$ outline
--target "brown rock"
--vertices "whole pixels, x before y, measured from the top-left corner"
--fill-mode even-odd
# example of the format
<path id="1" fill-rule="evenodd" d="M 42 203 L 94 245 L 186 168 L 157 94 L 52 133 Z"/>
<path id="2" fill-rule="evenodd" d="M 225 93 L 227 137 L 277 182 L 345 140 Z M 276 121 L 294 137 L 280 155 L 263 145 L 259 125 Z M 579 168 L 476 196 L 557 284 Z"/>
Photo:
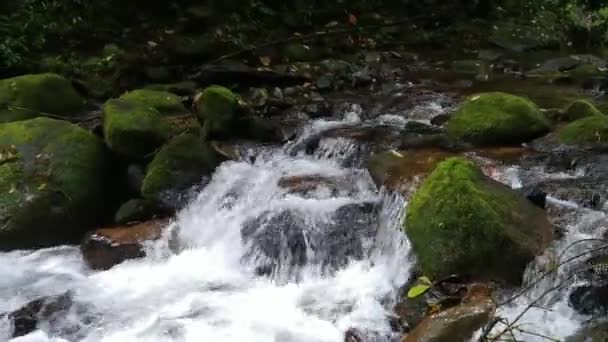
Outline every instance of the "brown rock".
<path id="1" fill-rule="evenodd" d="M 168 219 L 150 221 L 133 225 L 99 229 L 92 232 L 87 235 L 81 245 L 81 252 L 86 263 L 93 269 L 106 270 L 127 260 L 145 257 L 145 251 L 143 247 L 143 242 L 156 240 L 160 238 L 164 227 L 168 224 Z"/>
<path id="2" fill-rule="evenodd" d="M 486 285 L 480 284 L 473 284 L 469 286 L 467 294 L 463 297 L 463 302 L 459 305 L 429 316 L 422 321 L 413 331 L 402 339 L 402 342 L 465 342 L 470 340 L 475 332 L 489 322 L 494 313 L 496 306 L 491 297 L 491 291 Z"/>

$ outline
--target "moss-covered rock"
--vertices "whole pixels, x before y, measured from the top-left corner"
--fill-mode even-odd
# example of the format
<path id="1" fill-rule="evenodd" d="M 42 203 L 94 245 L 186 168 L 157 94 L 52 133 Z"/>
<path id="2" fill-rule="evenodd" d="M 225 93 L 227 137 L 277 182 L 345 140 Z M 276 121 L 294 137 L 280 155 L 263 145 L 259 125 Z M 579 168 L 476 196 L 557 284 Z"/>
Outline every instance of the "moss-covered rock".
<path id="1" fill-rule="evenodd" d="M 204 133 L 210 138 L 221 138 L 228 137 L 234 133 L 232 129 L 239 118 L 239 111 L 240 107 L 238 97 L 230 90 L 224 87 L 215 85 L 207 88 L 195 99 L 195 105 L 199 120 L 203 126 Z"/>
<path id="2" fill-rule="evenodd" d="M 0 124 L 0 249 L 43 246 L 79 237 L 98 216 L 103 209 L 104 170 L 106 157 L 104 143 L 88 131 L 66 122 L 47 118 L 36 118 L 29 120 Z"/>
<path id="3" fill-rule="evenodd" d="M 310 47 L 301 43 L 292 43 L 285 46 L 284 52 L 284 56 L 291 62 L 309 62 L 315 60 L 316 55 Z"/>
<path id="4" fill-rule="evenodd" d="M 104 117 L 104 135 L 109 148 L 122 155 L 133 158 L 145 158 L 155 151 L 174 134 L 179 133 L 188 128 L 174 124 L 174 122 L 183 123 L 181 119 L 190 117 L 179 96 L 171 93 L 160 91 L 143 89 L 129 92 L 117 99 L 112 99 L 106 102 L 103 109 Z"/>
<path id="5" fill-rule="evenodd" d="M 603 115 L 592 103 L 586 100 L 576 100 L 567 107 L 565 111 L 564 118 L 569 121 L 574 121 L 582 118 L 594 116 L 599 115 Z"/>
<path id="6" fill-rule="evenodd" d="M 26 75 L 0 80 L 0 123 L 22 120 L 33 118 L 38 116 L 42 113 L 68 117 L 79 113 L 84 107 L 85 101 L 75 90 L 70 81 L 56 74 L 48 73 L 44 74 L 38 74 Z"/>
<path id="7" fill-rule="evenodd" d="M 604 144 L 608 143 L 608 117 L 603 115 L 594 115 L 574 121 L 561 129 L 558 133 L 558 142 L 571 145 L 585 145 Z"/>
<path id="8" fill-rule="evenodd" d="M 549 123 L 537 106 L 532 102 L 524 98 L 500 92 L 491 92 L 473 96 L 463 103 L 447 124 L 447 132 L 451 138 L 483 146 L 492 145 L 507 145 L 523 143 L 545 134 L 549 129 Z"/>
<path id="9" fill-rule="evenodd" d="M 134 222 L 141 222 L 151 218 L 153 211 L 150 204 L 146 201 L 142 199 L 131 199 L 123 204 L 118 210 L 115 214 L 114 220 L 116 224 L 126 224 Z"/>
<path id="10" fill-rule="evenodd" d="M 226 158 L 216 152 L 214 148 L 197 136 L 190 134 L 184 134 L 175 138 L 161 149 L 149 165 L 143 183 L 141 192 L 145 199 L 164 209 L 175 209 L 181 205 L 184 191 L 196 184 L 202 182 L 205 176 L 210 176 L 218 165 Z"/>
<path id="11" fill-rule="evenodd" d="M 440 164 L 426 180 L 410 201 L 404 227 L 413 247 L 423 273 L 437 279 L 453 274 L 470 275 L 475 278 L 503 281 L 515 285 L 519 284 L 526 266 L 551 241 L 552 231 L 543 210 L 536 207 L 518 193 L 484 175 L 474 163 L 460 158 L 449 158 Z"/>

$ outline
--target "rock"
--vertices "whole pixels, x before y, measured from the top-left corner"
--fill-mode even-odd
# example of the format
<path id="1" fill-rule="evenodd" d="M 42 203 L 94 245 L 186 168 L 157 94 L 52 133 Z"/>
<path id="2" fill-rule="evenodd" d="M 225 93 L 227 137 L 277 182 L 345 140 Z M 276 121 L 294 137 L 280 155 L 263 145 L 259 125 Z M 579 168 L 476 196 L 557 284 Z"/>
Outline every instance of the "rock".
<path id="1" fill-rule="evenodd" d="M 552 197 L 560 200 L 573 202 L 583 207 L 595 210 L 601 210 L 608 198 L 608 189 L 606 177 L 584 176 L 583 177 L 548 180 L 543 181 L 533 186 L 542 192 L 549 194 Z"/>
<path id="2" fill-rule="evenodd" d="M 122 225 L 134 222 L 139 222 L 144 221 L 151 218 L 153 212 L 150 207 L 149 203 L 142 199 L 131 199 L 123 204 L 118 210 L 115 215 L 114 220 L 116 224 Z"/>
<path id="3" fill-rule="evenodd" d="M 289 62 L 310 62 L 315 60 L 316 58 L 315 54 L 312 50 L 310 46 L 305 45 L 301 43 L 291 43 L 286 46 L 284 50 L 284 57 L 288 59 Z"/>
<path id="4" fill-rule="evenodd" d="M 592 103 L 586 100 L 576 100 L 567 107 L 565 111 L 564 118 L 568 121 L 573 121 L 587 117 L 590 117 L 598 115 L 603 115 Z"/>
<path id="5" fill-rule="evenodd" d="M 546 206 L 546 201 L 547 193 L 543 191 L 540 187 L 536 186 L 531 187 L 525 187 L 519 190 L 531 203 L 544 210 Z"/>
<path id="6" fill-rule="evenodd" d="M 473 337 L 474 333 L 488 323 L 493 316 L 496 306 L 491 297 L 482 286 L 478 289 L 472 286 L 460 305 L 440 312 L 432 315 L 424 319 L 415 329 L 402 339 L 402 342 L 447 342 L 468 341 Z"/>
<path id="7" fill-rule="evenodd" d="M 344 342 L 394 342 L 398 340 L 393 334 L 382 333 L 373 331 L 362 330 L 354 328 L 349 328 L 345 333 Z"/>
<path id="8" fill-rule="evenodd" d="M 145 165 L 134 163 L 127 165 L 126 176 L 129 193 L 136 195 L 139 195 L 140 193 L 144 177 L 145 179 Z"/>
<path id="9" fill-rule="evenodd" d="M 570 306 L 577 312 L 582 315 L 605 316 L 608 312 L 608 284 L 604 284 L 600 285 L 596 284 L 589 284 L 575 287 L 568 297 Z"/>
<path id="10" fill-rule="evenodd" d="M 447 122 L 448 122 L 451 117 L 451 115 L 449 114 L 439 114 L 430 119 L 430 123 L 433 125 L 438 126 L 442 126 Z"/>
<path id="11" fill-rule="evenodd" d="M 519 285 L 524 271 L 528 263 L 545 248 L 552 239 L 552 229 L 543 212 L 518 193 L 484 175 L 474 163 L 458 158 L 451 158 L 440 163 L 415 194 L 408 205 L 404 228 L 410 240 L 423 274 L 435 278 L 441 278 L 454 274 L 469 275 L 476 279 L 502 281 L 514 285 Z"/>
<path id="12" fill-rule="evenodd" d="M 240 106 L 238 97 L 230 90 L 224 87 L 218 86 L 210 86 L 195 98 L 195 106 L 198 118 L 208 139 L 218 139 L 230 137 L 233 133 L 232 129 L 240 115 Z"/>
<path id="13" fill-rule="evenodd" d="M 375 203 L 359 203 L 342 206 L 331 215 L 329 219 L 312 222 L 294 210 L 285 210 L 277 212 L 266 211 L 256 218 L 244 223 L 241 229 L 241 235 L 245 244 L 249 244 L 249 250 L 245 257 L 256 262 L 261 273 L 270 274 L 279 270 L 292 270 L 309 262 L 335 270 L 354 259 L 359 260 L 363 257 L 363 240 L 372 237 L 375 233 L 377 214 L 377 207 Z"/>
<path id="14" fill-rule="evenodd" d="M 212 146 L 197 136 L 190 134 L 185 134 L 176 137 L 161 149 L 149 165 L 143 182 L 141 192 L 144 199 L 163 209 L 174 210 L 182 206 L 188 195 L 185 191 L 195 185 L 203 182 L 205 177 L 209 177 L 220 163 L 225 160 L 224 156 L 218 154 Z"/>
<path id="15" fill-rule="evenodd" d="M 48 73 L 44 74 L 38 74 L 26 75 L 0 80 L 0 123 L 22 120 L 33 118 L 38 116 L 42 113 L 60 116 L 70 117 L 81 112 L 84 109 L 85 101 L 76 91 L 71 82 L 63 77 L 56 74 Z"/>
<path id="16" fill-rule="evenodd" d="M 557 136 L 557 141 L 564 144 L 584 146 L 605 144 L 608 140 L 608 117 L 603 115 L 595 115 L 589 117 L 583 118 L 575 121 L 569 124 L 558 131 Z"/>
<path id="17" fill-rule="evenodd" d="M 164 82 L 169 80 L 173 77 L 171 71 L 166 67 L 162 66 L 158 66 L 156 67 L 152 67 L 146 68 L 145 73 L 147 79 L 154 82 Z"/>
<path id="18" fill-rule="evenodd" d="M 123 226 L 119 227 L 98 229 L 88 234 L 85 238 L 80 247 L 84 260 L 90 268 L 97 270 L 107 270 L 127 260 L 141 258 L 146 256 L 144 245 L 145 243 L 159 239 L 162 235 L 163 229 L 167 224 L 168 220 L 154 220 L 130 226 Z"/>
<path id="19" fill-rule="evenodd" d="M 211 34 L 204 34 L 202 35 L 180 35 L 176 36 L 170 48 L 172 52 L 172 55 L 177 56 L 180 60 L 191 61 L 205 59 L 209 59 L 215 56 L 221 55 L 222 47 L 219 39 L 218 39 Z"/>
<path id="20" fill-rule="evenodd" d="M 12 321 L 13 329 L 12 338 L 24 336 L 36 330 L 41 321 L 51 322 L 64 319 L 68 315 L 69 311 L 72 306 L 72 298 L 70 292 L 63 294 L 45 297 L 34 300 L 28 303 L 19 309 L 13 312 L 8 314 L 8 318 Z"/>
<path id="21" fill-rule="evenodd" d="M 24 248 L 53 245 L 80 238 L 90 224 L 94 222 L 104 210 L 104 201 L 106 174 L 106 152 L 102 141 L 92 134 L 83 129 L 68 122 L 46 118 L 36 118 L 29 120 L 0 124 L 0 249 Z"/>
<path id="22" fill-rule="evenodd" d="M 400 151 L 396 151 L 392 150 L 384 152 L 372 154 L 369 158 L 367 164 L 367 169 L 378 188 L 385 187 L 390 190 L 396 191 L 407 194 L 412 194 L 419 182 L 434 170 L 438 163 L 454 155 L 454 154 L 438 149 L 416 149 Z"/>
<path id="23" fill-rule="evenodd" d="M 331 90 L 332 86 L 332 82 L 333 84 L 331 77 L 327 76 L 321 76 L 316 82 L 317 89 L 321 91 L 326 91 Z"/>
<path id="24" fill-rule="evenodd" d="M 585 326 L 578 331 L 575 335 L 568 337 L 564 342 L 603 342 L 608 341 L 608 323 L 604 322 Z"/>
<path id="25" fill-rule="evenodd" d="M 104 137 L 109 148 L 125 157 L 142 159 L 152 154 L 173 135 L 184 131 L 194 124 L 186 118 L 190 116 L 181 101 L 180 97 L 174 94 L 160 91 L 142 89 L 129 92 L 117 99 L 112 99 L 106 102 L 103 107 L 103 115 Z M 181 125 L 184 121 L 179 119 L 185 117 L 186 128 Z"/>
<path id="26" fill-rule="evenodd" d="M 477 145 L 507 145 L 523 143 L 545 134 L 549 129 L 549 122 L 535 104 L 524 98 L 500 92 L 478 94 L 465 101 L 447 123 L 447 132 L 450 137 Z"/>

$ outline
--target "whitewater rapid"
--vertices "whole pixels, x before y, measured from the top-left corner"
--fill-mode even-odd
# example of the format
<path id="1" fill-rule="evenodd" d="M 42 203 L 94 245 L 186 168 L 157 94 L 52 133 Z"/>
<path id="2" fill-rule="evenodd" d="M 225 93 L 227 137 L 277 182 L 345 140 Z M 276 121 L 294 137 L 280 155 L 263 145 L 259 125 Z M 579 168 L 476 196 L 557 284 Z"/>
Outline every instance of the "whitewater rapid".
<path id="1" fill-rule="evenodd" d="M 399 195 L 376 190 L 367 171 L 360 167 L 344 166 L 344 161 L 356 151 L 356 142 L 332 138 L 323 140 L 315 154 L 291 153 L 290 147 L 243 151 L 243 160 L 226 162 L 218 168 L 210 181 L 171 222 L 163 238 L 147 246 L 148 255 L 145 259 L 127 261 L 106 271 L 91 271 L 83 262 L 78 248 L 66 246 L 35 251 L 17 251 L 0 254 L 0 312 L 10 312 L 37 298 L 70 292 L 74 304 L 66 317 L 57 321 L 43 322 L 34 333 L 12 340 L 17 341 L 119 341 L 326 342 L 343 342 L 345 331 L 351 328 L 398 340 L 387 319 L 398 297 L 399 289 L 407 280 L 412 264 L 409 244 L 401 229 L 402 216 L 407 200 Z M 307 222 L 310 235 L 339 208 L 346 204 L 378 203 L 380 208 L 373 237 L 361 236 L 363 258 L 354 259 L 334 270 L 313 262 L 295 269 L 287 262 L 277 264 L 270 275 L 259 275 L 256 269 L 263 257 L 253 252 L 250 244 L 242 239 L 241 229 L 245 223 L 267 212 L 295 211 Z M 577 317 L 563 299 L 547 303 L 550 308 L 530 310 L 524 322 L 552 337 L 563 338 L 575 332 L 583 318 Z M 336 193 L 322 186 L 303 197 L 277 185 L 283 177 L 318 175 L 328 178 L 349 179 L 350 190 Z M 571 211 L 572 223 L 564 239 L 555 243 L 554 249 L 559 251 L 575 239 L 592 236 L 593 218 L 604 219 L 602 212 L 576 210 Z M 315 121 L 304 132 L 303 137 L 337 125 L 359 123 L 361 119 L 356 111 L 339 122 Z M 513 187 L 521 186 L 520 169 L 504 168 L 495 177 Z M 523 297 L 513 305 L 499 310 L 500 314 L 514 319 L 531 299 Z M 0 321 L 0 341 L 10 340 L 10 321 Z M 537 337 L 525 336 L 524 341 L 542 341 Z M 544 262 L 540 257 L 530 268 L 534 269 Z M 568 205 L 554 200 L 549 205 L 562 206 Z"/>

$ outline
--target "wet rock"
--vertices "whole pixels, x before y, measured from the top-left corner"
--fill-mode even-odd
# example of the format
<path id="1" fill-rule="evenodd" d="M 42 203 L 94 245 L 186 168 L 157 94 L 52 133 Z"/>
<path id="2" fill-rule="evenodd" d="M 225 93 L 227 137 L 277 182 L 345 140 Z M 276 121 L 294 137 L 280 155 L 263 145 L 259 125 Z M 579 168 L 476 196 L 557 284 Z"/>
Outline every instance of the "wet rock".
<path id="1" fill-rule="evenodd" d="M 565 339 L 565 342 L 603 342 L 608 341 L 608 323 L 603 323 L 589 324 L 580 329 L 576 334 Z"/>
<path id="2" fill-rule="evenodd" d="M 332 79 L 328 76 L 322 76 L 315 82 L 316 86 L 319 91 L 326 91 L 331 90 L 332 86 Z"/>
<path id="3" fill-rule="evenodd" d="M 126 173 L 127 179 L 127 183 L 129 187 L 129 191 L 134 194 L 140 194 L 142 184 L 145 176 L 145 167 L 139 164 L 132 163 L 128 165 Z"/>
<path id="4" fill-rule="evenodd" d="M 349 328 L 345 333 L 344 342 L 395 342 L 399 340 L 396 336 L 392 336 L 392 334 L 383 334 L 378 332 L 370 331 L 366 331 L 354 328 Z"/>
<path id="5" fill-rule="evenodd" d="M 461 304 L 457 306 L 432 315 L 426 318 L 411 332 L 401 342 L 444 342 L 467 341 L 471 339 L 474 333 L 490 321 L 496 308 L 496 305 L 487 291 L 482 287 L 479 289 L 471 288 Z"/>
<path id="6" fill-rule="evenodd" d="M 553 230 L 546 217 L 544 212 L 518 193 L 484 175 L 480 169 L 471 162 L 458 158 L 451 158 L 440 163 L 415 194 L 408 205 L 404 229 L 410 240 L 423 274 L 436 278 L 441 278 L 452 274 L 469 275 L 475 279 L 496 280 L 519 286 L 524 271 L 528 263 L 552 241 Z"/>
<path id="7" fill-rule="evenodd" d="M 453 62 L 451 66 L 452 70 L 458 74 L 472 76 L 481 81 L 485 81 L 489 79 L 491 73 L 491 69 L 487 63 L 483 61 L 473 60 L 458 60 Z"/>
<path id="8" fill-rule="evenodd" d="M 441 114 L 434 116 L 430 121 L 431 124 L 437 126 L 442 126 L 447 122 L 448 122 L 451 117 L 451 114 Z"/>
<path id="9" fill-rule="evenodd" d="M 108 159 L 103 142 L 91 133 L 68 122 L 46 118 L 36 118 L 28 120 L 0 124 L 0 249 L 27 248 L 52 245 L 58 243 L 66 243 L 72 240 L 81 238 L 88 226 L 100 217 L 107 203 L 104 202 L 107 164 Z"/>
<path id="10" fill-rule="evenodd" d="M 106 270 L 127 260 L 141 258 L 147 256 L 143 245 L 147 242 L 153 241 L 160 238 L 164 228 L 167 224 L 168 220 L 154 220 L 130 226 L 125 226 L 99 229 L 89 233 L 82 243 L 80 247 L 84 260 L 90 268 L 98 270 Z"/>
<path id="11" fill-rule="evenodd" d="M 538 189 L 548 194 L 552 197 L 561 200 L 573 202 L 583 207 L 598 210 L 602 208 L 608 198 L 608 186 L 606 186 L 606 178 L 585 177 L 542 181 L 534 186 Z"/>
<path id="12" fill-rule="evenodd" d="M 203 126 L 203 130 L 206 138 L 211 139 L 225 139 L 231 137 L 233 134 L 232 130 L 238 118 L 242 116 L 241 108 L 238 97 L 230 90 L 224 87 L 218 86 L 212 86 L 207 88 L 195 98 L 195 106 L 199 120 Z"/>
<path id="13" fill-rule="evenodd" d="M 190 116 L 182 103 L 182 98 L 172 93 L 142 89 L 129 92 L 117 99 L 112 99 L 106 102 L 103 107 L 104 121 L 104 137 L 109 148 L 124 156 L 132 158 L 144 158 L 153 153 L 174 134 L 183 132 L 184 128 L 170 120 L 171 117 Z"/>
<path id="14" fill-rule="evenodd" d="M 504 93 L 495 92 L 476 95 L 471 97 L 461 105 L 457 111 L 450 119 L 447 124 L 447 131 L 450 137 L 480 146 L 495 145 L 509 145 L 518 144 L 529 141 L 542 135 L 549 131 L 549 122 L 535 104 L 524 98 Z"/>
<path id="15" fill-rule="evenodd" d="M 602 316 L 608 314 L 608 285 L 595 285 L 592 284 L 588 285 L 583 285 L 575 287 L 571 292 L 569 296 L 569 303 L 574 310 L 580 314 L 585 315 L 591 315 Z"/>
<path id="16" fill-rule="evenodd" d="M 408 121 L 405 126 L 405 131 L 409 133 L 426 134 L 439 134 L 443 132 L 443 130 L 437 127 L 432 126 L 427 124 L 415 121 Z"/>
<path id="17" fill-rule="evenodd" d="M 303 107 L 303 111 L 311 118 L 314 118 L 327 117 L 332 115 L 332 106 L 330 103 L 324 102 L 320 102 L 322 103 L 315 103 L 306 105 Z"/>
<path id="18" fill-rule="evenodd" d="M 56 74 L 47 73 L 41 74 L 25 75 L 7 79 L 0 80 L 0 123 L 29 119 L 39 116 L 43 113 L 59 116 L 64 116 L 67 118 L 79 113 L 84 109 L 85 101 L 77 92 L 70 81 Z"/>
<path id="19" fill-rule="evenodd" d="M 193 186 L 204 182 L 205 178 L 210 176 L 214 171 L 226 158 L 220 154 L 208 143 L 204 141 L 199 137 L 191 134 L 185 134 L 177 137 L 172 140 L 160 150 L 148 166 L 145 177 L 142 183 L 141 193 L 144 199 L 162 209 L 173 211 L 182 207 L 188 198 L 185 192 Z"/>
<path id="20" fill-rule="evenodd" d="M 333 196 L 345 196 L 352 195 L 356 190 L 355 180 L 350 177 L 339 178 L 337 177 L 328 177 L 314 174 L 312 175 L 308 175 L 284 177 L 279 180 L 278 185 L 282 188 L 286 189 L 289 193 L 296 194 L 306 197 L 313 196 L 318 192 L 327 192 Z"/>
<path id="21" fill-rule="evenodd" d="M 547 194 L 541 188 L 537 186 L 531 187 L 525 187 L 519 190 L 525 197 L 536 206 L 544 210 L 546 206 L 546 200 Z"/>
<path id="22" fill-rule="evenodd" d="M 250 245 L 249 251 L 245 257 L 258 265 L 261 274 L 271 274 L 282 271 L 294 271 L 299 267 L 309 263 L 317 264 L 334 271 L 352 259 L 361 259 L 363 255 L 362 239 L 373 237 L 376 227 L 374 223 L 377 216 L 377 206 L 373 203 L 347 204 L 340 208 L 327 220 L 316 221 L 312 222 L 302 214 L 294 210 L 285 210 L 278 212 L 266 212 L 256 218 L 245 223 L 240 231 L 244 242 Z"/>
<path id="23" fill-rule="evenodd" d="M 448 152 L 437 149 L 418 149 L 420 150 L 388 151 L 374 154 L 369 157 L 367 164 L 367 169 L 378 188 L 383 186 L 391 190 L 401 192 L 407 194 L 413 194 L 417 185 L 429 174 L 434 170 L 438 163 L 454 155 Z"/>
<path id="24" fill-rule="evenodd" d="M 170 44 L 169 48 L 173 54 L 170 54 L 184 61 L 192 61 L 204 59 L 210 59 L 214 56 L 220 55 L 224 48 L 219 40 L 211 34 L 205 34 L 201 35 L 177 35 Z"/>
<path id="25" fill-rule="evenodd" d="M 173 83 L 169 83 L 153 84 L 147 85 L 144 89 L 167 92 L 175 94 L 181 96 L 192 96 L 196 93 L 197 85 L 194 81 L 182 81 L 184 82 Z"/>
<path id="26" fill-rule="evenodd" d="M 312 46 L 305 45 L 301 43 L 292 43 L 287 45 L 284 49 L 283 54 L 288 61 L 293 62 L 311 62 L 317 58 L 317 53 L 310 47 Z"/>
<path id="27" fill-rule="evenodd" d="M 26 335 L 36 330 L 40 322 L 51 322 L 65 318 L 72 306 L 72 297 L 70 293 L 64 293 L 64 294 L 39 298 L 28 303 L 21 308 L 8 314 L 8 318 L 12 321 L 13 327 L 12 337 L 15 338 Z"/>

